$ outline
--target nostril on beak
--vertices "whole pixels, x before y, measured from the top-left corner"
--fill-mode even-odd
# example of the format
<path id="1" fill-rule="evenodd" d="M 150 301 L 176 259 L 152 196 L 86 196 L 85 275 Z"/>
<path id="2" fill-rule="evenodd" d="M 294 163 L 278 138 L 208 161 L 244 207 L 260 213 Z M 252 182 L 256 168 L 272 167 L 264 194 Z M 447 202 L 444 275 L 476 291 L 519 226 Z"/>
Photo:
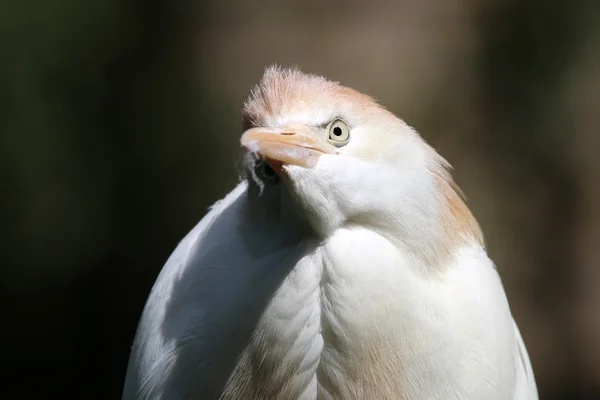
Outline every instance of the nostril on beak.
<path id="1" fill-rule="evenodd" d="M 293 135 L 296 133 L 292 132 L 282 132 L 281 135 Z"/>

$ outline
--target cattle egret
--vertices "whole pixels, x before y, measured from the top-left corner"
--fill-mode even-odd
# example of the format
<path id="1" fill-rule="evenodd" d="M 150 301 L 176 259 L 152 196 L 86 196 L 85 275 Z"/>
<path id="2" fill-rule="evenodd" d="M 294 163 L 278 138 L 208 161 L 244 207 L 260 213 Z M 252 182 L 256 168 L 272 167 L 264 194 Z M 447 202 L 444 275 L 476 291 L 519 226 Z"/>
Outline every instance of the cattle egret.
<path id="1" fill-rule="evenodd" d="M 479 226 L 459 195 L 448 171 L 449 165 L 409 126 L 367 96 L 332 81 L 296 70 L 270 67 L 245 103 L 243 113 L 244 180 L 230 193 L 215 205 L 179 244 L 166 263 L 149 296 L 135 337 L 122 399 L 475 399 L 530 400 L 539 398 L 529 358 L 510 308 L 499 276 L 485 249 Z"/>

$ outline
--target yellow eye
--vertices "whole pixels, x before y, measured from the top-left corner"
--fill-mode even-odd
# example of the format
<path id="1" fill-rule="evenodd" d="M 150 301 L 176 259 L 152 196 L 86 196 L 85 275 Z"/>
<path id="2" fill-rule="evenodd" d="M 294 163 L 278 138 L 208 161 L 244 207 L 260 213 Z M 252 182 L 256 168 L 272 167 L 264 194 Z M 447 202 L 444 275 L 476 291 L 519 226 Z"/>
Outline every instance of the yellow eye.
<path id="1" fill-rule="evenodd" d="M 339 119 L 337 119 L 330 123 L 327 128 L 328 132 L 328 140 L 333 144 L 338 146 L 342 146 L 348 143 L 350 136 L 350 130 L 346 123 Z"/>

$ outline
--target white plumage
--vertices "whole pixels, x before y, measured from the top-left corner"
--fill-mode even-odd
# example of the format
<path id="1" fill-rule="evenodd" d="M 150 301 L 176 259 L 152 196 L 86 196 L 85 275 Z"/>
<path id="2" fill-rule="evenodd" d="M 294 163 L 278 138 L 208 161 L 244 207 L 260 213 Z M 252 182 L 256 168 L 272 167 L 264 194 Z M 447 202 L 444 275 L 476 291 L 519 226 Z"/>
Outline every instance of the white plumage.
<path id="1" fill-rule="evenodd" d="M 218 203 L 181 242 L 164 267 L 153 288 L 140 321 L 129 362 L 123 399 L 499 399 L 535 400 L 538 396 L 528 355 L 512 315 L 498 273 L 486 253 L 478 225 L 456 191 L 444 161 L 410 127 L 368 97 L 323 78 L 293 70 L 270 68 L 245 104 L 243 146 L 258 153 L 271 168 L 247 162 L 248 177 Z"/>

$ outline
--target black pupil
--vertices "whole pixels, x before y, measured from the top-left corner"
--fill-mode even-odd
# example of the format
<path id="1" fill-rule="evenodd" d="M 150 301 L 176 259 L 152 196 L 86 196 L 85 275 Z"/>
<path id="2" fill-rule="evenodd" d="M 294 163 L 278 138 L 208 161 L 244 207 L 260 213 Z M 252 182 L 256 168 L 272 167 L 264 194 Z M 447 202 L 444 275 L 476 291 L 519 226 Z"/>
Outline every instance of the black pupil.
<path id="1" fill-rule="evenodd" d="M 340 136 L 342 135 L 342 129 L 340 127 L 336 126 L 335 128 L 334 126 L 333 133 L 334 135 L 339 137 Z"/>

